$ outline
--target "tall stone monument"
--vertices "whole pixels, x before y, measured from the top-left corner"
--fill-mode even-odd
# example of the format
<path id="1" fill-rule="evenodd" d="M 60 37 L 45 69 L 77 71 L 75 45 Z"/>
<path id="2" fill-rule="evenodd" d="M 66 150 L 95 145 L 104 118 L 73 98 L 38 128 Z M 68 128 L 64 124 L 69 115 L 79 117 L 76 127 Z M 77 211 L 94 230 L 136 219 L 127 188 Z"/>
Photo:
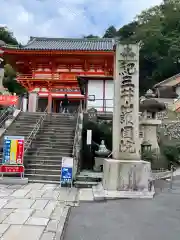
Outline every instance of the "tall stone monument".
<path id="1" fill-rule="evenodd" d="M 103 186 L 106 191 L 123 191 L 127 193 L 128 190 L 132 195 L 136 193 L 149 192 L 149 184 L 151 172 L 151 168 L 150 163 L 140 160 L 140 150 L 139 127 L 139 44 L 124 45 L 117 43 L 116 45 L 114 77 L 114 100 L 113 123 L 113 159 L 105 159 L 103 169 L 104 174 L 103 181 Z"/>

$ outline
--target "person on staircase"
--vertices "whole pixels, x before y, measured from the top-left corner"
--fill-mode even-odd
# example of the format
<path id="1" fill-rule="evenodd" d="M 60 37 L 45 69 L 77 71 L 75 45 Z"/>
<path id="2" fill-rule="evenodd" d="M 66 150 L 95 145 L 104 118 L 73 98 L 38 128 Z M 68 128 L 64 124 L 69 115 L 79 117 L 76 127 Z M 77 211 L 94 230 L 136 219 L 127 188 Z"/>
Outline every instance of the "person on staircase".
<path id="1" fill-rule="evenodd" d="M 67 94 L 66 95 L 65 93 L 64 98 L 61 103 L 62 109 L 63 109 L 63 113 L 69 113 L 68 106 L 69 106 L 69 102 Z"/>

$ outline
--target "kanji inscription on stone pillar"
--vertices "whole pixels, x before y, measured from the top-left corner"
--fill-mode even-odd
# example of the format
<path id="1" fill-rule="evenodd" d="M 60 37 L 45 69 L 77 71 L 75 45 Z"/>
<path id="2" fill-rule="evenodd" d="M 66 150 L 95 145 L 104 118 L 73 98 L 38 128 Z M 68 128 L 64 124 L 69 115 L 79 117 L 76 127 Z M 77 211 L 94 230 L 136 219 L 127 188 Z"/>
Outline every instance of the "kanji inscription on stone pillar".
<path id="1" fill-rule="evenodd" d="M 139 45 L 137 44 L 124 45 L 117 43 L 116 47 L 115 68 L 115 78 L 114 83 L 115 87 L 114 96 L 113 133 L 113 135 L 118 135 L 118 137 L 113 137 L 113 154 L 115 159 L 129 160 L 133 160 L 140 159 L 139 150 L 140 150 L 139 131 Z"/>

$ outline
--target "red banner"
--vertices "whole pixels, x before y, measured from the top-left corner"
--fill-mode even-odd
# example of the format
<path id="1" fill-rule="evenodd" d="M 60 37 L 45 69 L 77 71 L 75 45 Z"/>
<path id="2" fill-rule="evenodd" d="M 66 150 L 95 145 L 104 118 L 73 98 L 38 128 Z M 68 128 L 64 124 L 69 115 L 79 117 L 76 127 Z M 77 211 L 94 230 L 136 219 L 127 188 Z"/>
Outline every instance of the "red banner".
<path id="1" fill-rule="evenodd" d="M 17 148 L 16 163 L 19 164 L 23 164 L 24 149 L 24 140 L 18 140 Z"/>
<path id="2" fill-rule="evenodd" d="M 1 165 L 0 168 L 0 172 L 3 173 L 23 173 L 24 171 L 24 166 L 18 166 L 16 165 L 12 166 L 6 165 Z"/>
<path id="3" fill-rule="evenodd" d="M 11 106 L 12 105 L 16 105 L 18 102 L 18 97 L 16 96 L 2 95 L 0 95 L 0 105 Z"/>

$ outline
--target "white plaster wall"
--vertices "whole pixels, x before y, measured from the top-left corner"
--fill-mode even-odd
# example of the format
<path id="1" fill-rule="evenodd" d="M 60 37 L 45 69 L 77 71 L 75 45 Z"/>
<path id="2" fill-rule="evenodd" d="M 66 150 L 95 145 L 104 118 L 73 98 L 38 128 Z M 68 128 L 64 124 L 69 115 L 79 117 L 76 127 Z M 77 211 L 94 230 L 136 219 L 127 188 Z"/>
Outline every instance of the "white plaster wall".
<path id="1" fill-rule="evenodd" d="M 110 112 L 113 112 L 113 106 L 114 90 L 114 84 L 113 80 L 106 80 L 105 83 L 105 107 L 106 107 L 105 111 L 108 112 L 106 111 Z"/>
<path id="2" fill-rule="evenodd" d="M 92 107 L 97 109 L 97 111 L 102 111 L 103 109 L 103 81 L 101 80 L 89 80 L 88 83 L 88 96 L 93 95 L 95 96 L 95 101 L 89 101 L 88 99 L 87 104 L 87 109 L 93 108 Z M 102 100 L 97 100 L 100 99 Z"/>
<path id="3" fill-rule="evenodd" d="M 87 101 L 87 109 L 89 109 L 93 107 L 97 109 L 99 111 L 103 111 L 103 88 L 104 81 L 102 80 L 89 80 L 88 83 L 88 96 L 94 95 L 95 97 L 95 101 Z M 105 102 L 105 107 L 104 111 L 107 111 L 112 112 L 113 110 L 113 105 L 114 89 L 114 85 L 113 80 L 106 80 L 105 83 L 105 98 L 104 96 Z"/>

